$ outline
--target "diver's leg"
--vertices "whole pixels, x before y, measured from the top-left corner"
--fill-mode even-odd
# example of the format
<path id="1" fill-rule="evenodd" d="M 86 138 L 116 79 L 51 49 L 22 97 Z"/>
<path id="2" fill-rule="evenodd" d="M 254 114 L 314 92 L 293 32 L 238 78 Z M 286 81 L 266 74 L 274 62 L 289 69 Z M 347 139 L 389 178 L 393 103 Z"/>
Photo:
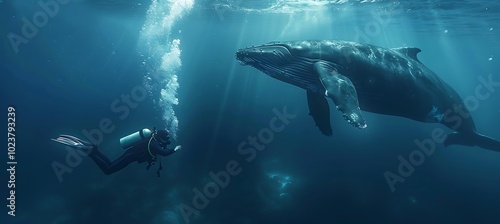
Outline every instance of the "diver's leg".
<path id="1" fill-rule="evenodd" d="M 92 159 L 106 175 L 109 175 L 118 171 L 122 169 L 132 162 L 137 161 L 136 155 L 130 151 L 127 151 L 121 156 L 112 162 L 103 154 L 96 149 L 94 149 L 89 155 Z"/>

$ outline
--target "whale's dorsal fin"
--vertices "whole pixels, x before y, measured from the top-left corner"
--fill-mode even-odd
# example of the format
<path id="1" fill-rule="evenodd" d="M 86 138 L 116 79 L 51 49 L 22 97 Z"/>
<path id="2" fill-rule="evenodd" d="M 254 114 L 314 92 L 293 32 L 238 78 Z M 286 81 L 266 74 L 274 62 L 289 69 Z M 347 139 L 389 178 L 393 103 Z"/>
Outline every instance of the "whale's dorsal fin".
<path id="1" fill-rule="evenodd" d="M 420 62 L 418 58 L 417 59 L 417 55 L 420 51 L 421 53 L 421 49 L 414 47 L 403 47 L 399 48 L 396 48 L 392 49 L 402 54 L 419 62 Z"/>

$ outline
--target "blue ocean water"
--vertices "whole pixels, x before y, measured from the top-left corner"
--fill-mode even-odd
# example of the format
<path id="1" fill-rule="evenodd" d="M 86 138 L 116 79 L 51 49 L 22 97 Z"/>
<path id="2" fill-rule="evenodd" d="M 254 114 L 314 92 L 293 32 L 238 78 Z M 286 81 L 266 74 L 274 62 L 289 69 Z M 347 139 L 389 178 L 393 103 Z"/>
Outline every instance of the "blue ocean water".
<path id="1" fill-rule="evenodd" d="M 401 158 L 407 158 L 420 147 L 415 142 L 432 138 L 432 131 L 441 126 L 447 133 L 451 131 L 438 124 L 421 123 L 404 118 L 368 113 L 364 113 L 369 128 L 362 130 L 352 128 L 336 110 L 331 113 L 333 136 L 327 137 L 320 133 L 308 113 L 306 97 L 303 90 L 271 78 L 253 68 L 239 65 L 234 53 L 241 48 L 273 41 L 322 39 L 355 41 L 387 47 L 417 47 L 423 50 L 417 57 L 465 98 L 475 96 L 482 77 L 500 81 L 500 2 L 492 0 L 430 1 L 264 0 L 28 0 L 24 1 L 4 0 L 0 2 L 1 65 L 2 105 L 6 117 L 8 105 L 16 108 L 16 217 L 2 214 L 0 223 L 230 223 L 240 224 L 263 223 L 499 223 L 500 154 L 476 147 L 435 145 L 435 151 L 392 189 L 385 177 L 386 172 L 398 173 Z M 117 139 L 146 127 L 168 129 L 183 148 L 178 153 L 163 159 L 162 177 L 156 178 L 157 165 L 146 171 L 146 164 L 133 163 L 117 173 L 106 177 L 89 158 L 76 156 L 50 139 L 64 133 L 84 137 L 86 132 L 102 134 L 100 149 L 112 159 L 123 154 Z M 477 101 L 471 113 L 480 133 L 500 140 L 500 90 L 493 86 L 488 96 Z M 285 110 L 293 115 L 282 131 L 276 132 L 252 154 L 238 152 L 269 127 L 272 120 Z M 219 182 L 213 179 L 237 162 L 240 171 Z M 8 198 L 6 166 L 2 174 L 1 195 Z M 63 164 L 69 170 L 58 177 L 53 164 Z M 7 163 L 7 147 L 1 161 Z M 24 28 L 26 23 L 33 23 L 34 29 Z M 53 4 L 48 12 L 44 8 L 49 2 Z M 100 127 L 107 122 L 113 130 Z"/>

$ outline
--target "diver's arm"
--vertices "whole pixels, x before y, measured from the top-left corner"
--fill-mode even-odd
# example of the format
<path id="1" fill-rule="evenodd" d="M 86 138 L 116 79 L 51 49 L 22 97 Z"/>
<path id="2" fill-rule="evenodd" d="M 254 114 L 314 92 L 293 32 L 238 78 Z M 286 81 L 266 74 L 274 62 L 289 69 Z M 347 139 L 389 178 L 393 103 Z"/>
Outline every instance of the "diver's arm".
<path id="1" fill-rule="evenodd" d="M 168 148 L 160 150 L 158 154 L 162 156 L 168 156 L 174 153 L 180 149 L 181 149 L 181 146 L 179 145 L 177 146 L 173 149 L 168 149 Z"/>
<path id="2" fill-rule="evenodd" d="M 182 147 L 180 145 L 175 147 L 174 149 L 169 149 L 165 147 L 166 148 L 161 147 L 156 141 L 152 141 L 150 144 L 152 154 L 156 154 L 162 156 L 168 156 L 174 153 Z"/>
<path id="3" fill-rule="evenodd" d="M 181 145 L 177 145 L 174 149 L 174 151 L 177 151 L 181 149 L 183 147 Z"/>

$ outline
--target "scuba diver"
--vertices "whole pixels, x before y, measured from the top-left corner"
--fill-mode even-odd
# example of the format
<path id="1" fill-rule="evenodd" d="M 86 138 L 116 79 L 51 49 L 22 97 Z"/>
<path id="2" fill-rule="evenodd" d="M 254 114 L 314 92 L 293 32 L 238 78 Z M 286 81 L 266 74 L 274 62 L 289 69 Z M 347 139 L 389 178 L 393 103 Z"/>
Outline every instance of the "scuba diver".
<path id="1" fill-rule="evenodd" d="M 170 136 L 168 131 L 164 130 L 155 130 L 143 129 L 120 139 L 121 146 L 126 150 L 122 156 L 111 162 L 107 157 L 98 150 L 98 146 L 70 135 L 60 135 L 58 138 L 50 140 L 84 151 L 97 164 L 104 174 L 109 175 L 118 171 L 135 161 L 139 163 L 148 162 L 147 171 L 153 165 L 155 165 L 160 156 L 168 156 L 181 149 L 180 144 L 173 149 L 168 149 L 167 146 L 170 142 Z M 160 158 L 160 164 L 157 172 L 158 178 L 160 175 L 160 171 L 162 167 Z"/>

